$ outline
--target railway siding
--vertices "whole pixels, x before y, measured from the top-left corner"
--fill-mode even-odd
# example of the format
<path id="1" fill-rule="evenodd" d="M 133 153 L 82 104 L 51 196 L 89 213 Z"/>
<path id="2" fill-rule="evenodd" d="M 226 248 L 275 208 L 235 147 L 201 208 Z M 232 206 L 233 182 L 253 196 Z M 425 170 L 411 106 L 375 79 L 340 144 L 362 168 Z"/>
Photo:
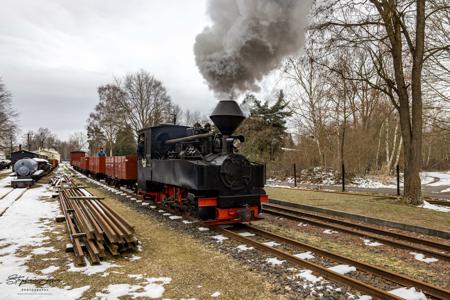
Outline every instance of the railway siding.
<path id="1" fill-rule="evenodd" d="M 269 198 L 281 200 L 299 205 L 310 206 L 314 206 L 318 209 L 322 209 L 332 211 L 336 211 L 340 214 L 359 215 L 361 220 L 371 222 L 371 219 L 378 219 L 386 221 L 385 225 L 402 226 L 404 230 L 411 229 L 423 234 L 427 233 L 444 238 L 450 238 L 450 213 L 431 210 L 402 204 L 398 200 L 390 198 L 382 199 L 379 197 L 344 194 L 328 193 L 317 191 L 307 191 L 283 188 L 276 188 L 266 187 Z M 405 224 L 407 226 L 397 225 L 393 223 Z"/>
<path id="2" fill-rule="evenodd" d="M 274 258 L 260 259 L 261 254 L 256 255 L 256 253 L 250 256 L 251 259 L 238 257 L 243 254 L 239 252 L 243 247 L 239 248 L 235 245 L 229 245 L 237 243 L 233 238 L 225 239 L 225 232 L 220 236 L 213 230 L 210 231 L 197 229 L 200 224 L 195 225 L 195 222 L 190 231 L 187 232 L 193 233 L 195 237 L 199 237 L 209 242 L 205 245 L 213 245 L 229 253 L 237 250 L 238 253 L 234 253 L 233 256 L 239 260 L 242 260 L 246 264 L 250 263 L 250 265 L 255 266 L 255 264 L 264 271 L 273 272 L 279 276 L 278 279 L 286 285 L 285 290 L 281 289 L 281 293 L 289 293 L 289 288 L 292 283 L 292 272 L 289 276 L 289 270 L 294 268 L 286 268 L 286 264 L 282 267 L 277 264 L 283 264 L 283 262 Z M 189 220 L 188 223 L 178 221 L 181 217 L 173 218 L 170 217 L 175 216 L 163 209 L 156 209 L 156 207 L 145 201 L 133 201 L 133 196 L 121 191 L 122 192 L 115 193 L 125 204 L 133 206 L 144 212 L 159 216 L 168 223 L 170 227 L 175 226 L 175 228 L 182 228 L 182 230 L 186 230 L 186 224 L 192 224 Z M 334 281 L 357 289 L 358 290 L 386 299 L 388 297 L 394 299 L 396 296 L 383 294 L 383 293 L 379 288 L 374 290 L 367 286 L 361 286 L 357 287 L 353 285 L 352 280 L 345 279 L 334 277 L 337 275 L 328 272 L 328 275 L 318 274 L 332 281 L 327 283 L 329 284 Z M 317 293 L 310 290 L 308 285 L 300 284 L 300 286 L 297 285 L 297 290 L 300 289 L 303 293 L 303 295 L 315 295 L 321 297 L 322 292 Z M 384 279 L 383 277 L 376 281 L 378 281 L 384 289 L 391 290 L 398 286 L 389 285 L 388 283 L 383 284 Z M 279 258 L 284 259 L 291 262 L 291 258 L 289 253 L 282 253 L 278 250 Z M 313 267 L 302 263 L 297 265 L 301 267 L 310 267 L 318 271 L 322 268 Z M 344 288 L 344 293 L 347 297 L 354 291 L 353 289 L 349 290 Z M 356 276 L 369 277 L 370 279 L 370 275 L 365 275 L 362 273 Z M 276 263 L 271 267 L 267 265 L 270 265 L 269 261 Z M 256 249 L 267 248 L 265 247 L 255 246 Z M 328 288 L 323 292 L 330 293 Z M 336 292 L 342 288 L 335 288 Z M 442 294 L 437 297 L 442 299 Z M 416 287 L 420 290 L 420 284 Z M 318 287 L 312 287 L 313 290 Z M 259 265 L 255 263 L 259 261 Z M 410 270 L 414 270 L 413 266 Z M 253 251 L 245 251 L 248 252 L 255 252 Z M 361 264 L 358 268 L 361 269 Z M 298 262 L 296 259 L 292 258 L 294 260 Z M 353 274 L 350 278 L 354 277 Z M 359 271 L 355 273 L 361 273 Z M 318 288 L 324 288 L 319 286 Z M 448 293 L 446 290 L 444 293 Z M 250 243 L 249 245 L 254 245 Z M 298 280 L 296 282 L 298 285 Z"/>
<path id="3" fill-rule="evenodd" d="M 389 227 L 421 234 L 443 238 L 450 239 L 450 232 L 448 231 L 438 230 L 430 228 L 402 223 L 381 219 L 345 212 L 326 208 L 309 205 L 302 204 L 286 201 L 274 199 L 269 199 L 270 203 L 296 208 L 308 211 L 330 215 L 367 223 L 380 226 Z"/>

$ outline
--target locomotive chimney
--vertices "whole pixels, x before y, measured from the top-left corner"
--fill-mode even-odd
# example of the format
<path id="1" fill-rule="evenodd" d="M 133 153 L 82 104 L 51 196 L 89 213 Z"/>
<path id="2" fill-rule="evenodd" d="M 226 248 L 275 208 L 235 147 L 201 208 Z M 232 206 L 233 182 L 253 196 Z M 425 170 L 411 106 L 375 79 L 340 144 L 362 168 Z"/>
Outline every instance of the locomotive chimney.
<path id="1" fill-rule="evenodd" d="M 238 104 L 233 100 L 221 100 L 217 105 L 214 110 L 210 116 L 210 118 L 215 125 L 224 136 L 228 136 L 232 134 L 239 126 L 245 118 L 243 113 Z"/>
<path id="2" fill-rule="evenodd" d="M 239 126 L 245 118 L 244 114 L 237 103 L 233 100 L 221 100 L 216 107 L 210 116 L 210 118 L 215 125 L 222 134 L 222 153 L 232 153 L 232 146 L 233 138 L 228 138 Z"/>

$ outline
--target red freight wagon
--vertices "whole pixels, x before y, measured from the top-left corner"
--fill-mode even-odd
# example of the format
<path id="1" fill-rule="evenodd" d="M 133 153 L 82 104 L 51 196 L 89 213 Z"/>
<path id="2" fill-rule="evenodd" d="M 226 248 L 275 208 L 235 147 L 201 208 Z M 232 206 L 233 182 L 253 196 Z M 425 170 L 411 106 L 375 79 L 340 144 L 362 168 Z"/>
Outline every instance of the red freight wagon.
<path id="1" fill-rule="evenodd" d="M 88 171 L 89 167 L 89 161 L 90 157 L 89 157 L 83 156 L 85 157 L 81 157 L 80 162 L 80 169 L 84 171 Z"/>
<path id="2" fill-rule="evenodd" d="M 135 183 L 137 179 L 137 159 L 136 155 L 130 155 L 126 156 L 116 156 L 114 160 L 114 176 L 116 180 L 121 184 L 126 184 L 129 188 L 133 188 Z"/>
<path id="3" fill-rule="evenodd" d="M 103 177 L 105 174 L 105 161 L 106 157 L 92 157 L 90 158 L 89 167 L 89 171 L 92 173 L 97 175 L 98 176 Z"/>
<path id="4" fill-rule="evenodd" d="M 105 160 L 105 173 L 108 178 L 113 178 L 115 177 L 114 166 L 115 157 L 113 156 L 107 156 Z"/>
<path id="5" fill-rule="evenodd" d="M 131 155 L 127 156 L 116 156 L 115 158 L 114 165 L 114 169 L 115 177 L 121 180 L 136 180 L 137 178 L 137 165 L 136 156 L 134 155 Z"/>
<path id="6" fill-rule="evenodd" d="M 82 157 L 85 157 L 86 153 L 82 151 L 73 151 L 71 152 L 70 153 L 70 164 L 71 166 L 75 166 L 80 167 L 80 161 Z"/>

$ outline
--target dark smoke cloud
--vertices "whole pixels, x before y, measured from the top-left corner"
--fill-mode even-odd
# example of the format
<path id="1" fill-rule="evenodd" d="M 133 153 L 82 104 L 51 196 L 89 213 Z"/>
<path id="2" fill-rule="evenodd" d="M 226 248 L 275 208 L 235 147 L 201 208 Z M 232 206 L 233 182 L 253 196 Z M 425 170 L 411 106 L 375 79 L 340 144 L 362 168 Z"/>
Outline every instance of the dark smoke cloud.
<path id="1" fill-rule="evenodd" d="M 235 92 L 249 90 L 258 90 L 257 83 L 265 75 L 277 67 L 283 58 L 300 50 L 303 44 L 305 27 L 307 20 L 307 16 L 314 0 L 208 0 L 208 12 L 213 22 L 212 27 L 207 27 L 197 36 L 194 48 L 196 63 L 211 89 L 218 94 L 231 94 Z"/>

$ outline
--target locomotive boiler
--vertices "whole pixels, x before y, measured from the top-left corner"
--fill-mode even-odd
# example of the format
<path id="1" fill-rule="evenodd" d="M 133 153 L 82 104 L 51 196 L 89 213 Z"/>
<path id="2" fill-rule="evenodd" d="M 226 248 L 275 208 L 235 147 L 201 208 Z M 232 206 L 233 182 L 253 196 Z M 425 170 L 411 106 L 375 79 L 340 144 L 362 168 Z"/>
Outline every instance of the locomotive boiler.
<path id="1" fill-rule="evenodd" d="M 201 219 L 213 224 L 218 224 L 249 221 L 257 219 L 261 211 L 261 203 L 267 202 L 268 198 L 263 188 L 265 183 L 264 166 L 258 163 L 249 161 L 245 156 L 238 154 L 234 146 L 235 141 L 244 142 L 244 136 L 232 135 L 245 118 L 238 104 L 232 100 L 222 100 L 217 105 L 210 117 L 218 131 L 212 130 L 208 124 L 203 127 L 199 125 L 192 127 L 170 124 L 165 124 L 144 129 L 139 132 L 138 143 L 138 192 L 144 197 L 150 197 L 158 203 L 187 210 Z"/>
<path id="2" fill-rule="evenodd" d="M 50 172 L 53 166 L 46 160 L 41 158 L 24 158 L 16 161 L 13 168 L 16 178 L 11 181 L 11 185 L 13 188 L 30 187 L 37 180 Z"/>

